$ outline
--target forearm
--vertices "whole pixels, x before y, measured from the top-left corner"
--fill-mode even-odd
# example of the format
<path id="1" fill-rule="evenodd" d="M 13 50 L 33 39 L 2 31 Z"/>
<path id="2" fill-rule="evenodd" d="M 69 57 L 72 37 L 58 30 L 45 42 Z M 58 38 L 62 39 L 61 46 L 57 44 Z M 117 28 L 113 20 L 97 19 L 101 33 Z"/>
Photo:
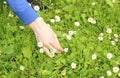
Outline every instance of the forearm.
<path id="1" fill-rule="evenodd" d="M 29 24 L 38 18 L 38 15 L 28 3 L 26 0 L 6 0 L 10 7 L 17 16 L 21 19 L 24 24 Z"/>

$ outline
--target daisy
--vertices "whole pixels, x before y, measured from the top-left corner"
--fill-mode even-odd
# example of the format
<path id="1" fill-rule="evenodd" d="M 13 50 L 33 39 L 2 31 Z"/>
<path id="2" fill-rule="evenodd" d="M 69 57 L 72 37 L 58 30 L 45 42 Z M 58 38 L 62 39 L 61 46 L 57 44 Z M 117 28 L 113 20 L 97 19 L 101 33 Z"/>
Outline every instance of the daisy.
<path id="1" fill-rule="evenodd" d="M 117 44 L 116 43 L 115 41 L 111 41 L 111 43 L 113 46 Z"/>
<path id="2" fill-rule="evenodd" d="M 60 17 L 56 15 L 55 17 L 55 21 L 58 22 L 60 22 Z"/>
<path id="3" fill-rule="evenodd" d="M 50 58 L 51 58 L 55 57 L 55 53 L 53 52 L 52 52 L 48 54 Z"/>
<path id="4" fill-rule="evenodd" d="M 107 27 L 106 31 L 108 34 L 112 33 L 112 29 L 108 28 Z"/>
<path id="5" fill-rule="evenodd" d="M 105 78 L 102 76 L 100 77 L 98 78 Z"/>
<path id="6" fill-rule="evenodd" d="M 76 22 L 74 22 L 75 27 L 76 26 L 80 26 L 80 24 L 77 20 Z"/>
<path id="7" fill-rule="evenodd" d="M 101 36 L 99 37 L 98 38 L 99 41 L 103 41 L 103 37 Z"/>
<path id="8" fill-rule="evenodd" d="M 88 17 L 88 22 L 90 22 L 91 23 L 94 19 L 90 17 L 89 19 Z"/>
<path id="9" fill-rule="evenodd" d="M 55 19 L 50 19 L 51 24 L 52 23 L 55 23 Z"/>
<path id="10" fill-rule="evenodd" d="M 19 26 L 19 27 L 22 31 L 24 28 L 24 26 Z"/>
<path id="11" fill-rule="evenodd" d="M 76 67 L 76 63 L 72 62 L 71 65 L 72 69 L 75 69 Z"/>
<path id="12" fill-rule="evenodd" d="M 33 7 L 35 11 L 39 11 L 40 9 L 41 8 L 37 5 Z"/>
<path id="13" fill-rule="evenodd" d="M 100 33 L 99 36 L 104 36 L 104 33 Z"/>
<path id="14" fill-rule="evenodd" d="M 119 67 L 113 67 L 113 72 L 115 73 L 119 72 Z"/>
<path id="15" fill-rule="evenodd" d="M 93 54 L 92 57 L 93 61 L 94 60 L 97 58 L 96 54 Z"/>
<path id="16" fill-rule="evenodd" d="M 117 0 L 112 0 L 113 3 L 117 2 L 115 1 Z"/>
<path id="17" fill-rule="evenodd" d="M 71 30 L 67 33 L 72 36 L 74 33 L 75 32 Z"/>
<path id="18" fill-rule="evenodd" d="M 42 42 L 38 42 L 38 47 L 43 47 L 43 43 Z"/>
<path id="19" fill-rule="evenodd" d="M 112 53 L 108 53 L 107 56 L 108 59 L 111 59 L 112 57 Z"/>
<path id="20" fill-rule="evenodd" d="M 69 49 L 68 48 L 64 48 L 64 52 L 68 52 Z"/>
<path id="21" fill-rule="evenodd" d="M 73 39 L 72 38 L 72 36 L 70 35 L 66 35 L 66 38 L 69 40 Z"/>
<path id="22" fill-rule="evenodd" d="M 13 17 L 14 15 L 10 13 L 9 14 L 8 16 L 10 17 Z"/>
<path id="23" fill-rule="evenodd" d="M 25 69 L 24 66 L 21 65 L 20 68 L 21 72 L 22 71 Z"/>
<path id="24" fill-rule="evenodd" d="M 39 51 L 41 52 L 39 53 L 44 53 L 46 51 L 42 48 L 41 47 Z"/>
<path id="25" fill-rule="evenodd" d="M 7 4 L 7 2 L 5 1 L 2 3 Z"/>
<path id="26" fill-rule="evenodd" d="M 118 34 L 114 34 L 114 37 L 117 38 L 118 38 Z"/>
<path id="27" fill-rule="evenodd" d="M 112 74 L 112 72 L 108 70 L 107 72 L 107 76 L 111 76 Z"/>

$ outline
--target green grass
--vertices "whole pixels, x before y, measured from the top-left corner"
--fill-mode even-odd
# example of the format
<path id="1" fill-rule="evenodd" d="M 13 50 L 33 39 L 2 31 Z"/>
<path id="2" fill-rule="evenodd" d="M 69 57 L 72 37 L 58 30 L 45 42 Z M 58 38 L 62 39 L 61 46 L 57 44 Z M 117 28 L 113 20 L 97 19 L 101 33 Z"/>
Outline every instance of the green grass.
<path id="1" fill-rule="evenodd" d="M 8 7 L 7 5 L 4 5 L 4 9 L 2 14 L 0 16 L 0 70 L 0 78 L 98 78 L 102 76 L 104 76 L 104 78 L 119 78 L 120 76 L 120 69 L 116 74 L 113 70 L 114 67 L 118 67 L 119 70 L 120 68 L 120 15 L 120 1 L 118 0 L 114 3 L 110 0 L 42 0 L 42 4 L 46 5 L 49 8 L 46 10 L 38 11 L 38 14 L 42 17 L 43 17 L 46 22 L 49 23 L 57 35 L 60 42 L 63 48 L 69 48 L 68 52 L 66 52 L 62 54 L 57 55 L 53 58 L 51 58 L 45 55 L 40 53 L 36 42 L 35 37 L 31 29 L 27 26 L 22 30 L 19 26 L 24 26 L 21 22 Z M 73 35 L 71 40 L 67 40 L 66 37 L 63 37 L 63 34 L 68 34 L 69 30 L 76 31 L 76 34 Z M 61 18 L 60 22 L 51 23 L 49 19 L 54 19 L 55 15 L 57 15 Z M 92 24 L 88 22 L 88 18 L 90 18 L 90 17 L 94 18 L 96 20 L 96 24 Z M 103 41 L 98 40 L 99 34 L 104 32 Z M 118 42 L 116 42 L 116 45 L 112 45 L 110 41 L 114 41 L 114 39 L 118 39 Z M 108 34 L 106 31 L 107 27 L 108 28 L 112 29 L 112 33 Z M 112 58 L 108 60 L 107 55 L 108 53 L 112 53 Z M 70 64 L 74 62 L 77 68 L 73 69 Z M 75 26 L 74 24 L 77 20 L 80 24 L 80 26 Z M 97 58 L 93 61 L 92 56 L 94 54 L 96 54 Z M 107 71 L 111 71 L 112 75 L 108 77 Z M 11 17 L 8 17 L 9 13 L 13 14 L 15 16 Z M 24 66 L 24 71 L 20 70 L 20 66 Z M 114 34 L 118 34 L 119 37 L 117 38 L 114 37 Z M 92 5 L 93 2 L 96 2 L 96 5 Z M 107 38 L 111 36 L 111 39 Z"/>

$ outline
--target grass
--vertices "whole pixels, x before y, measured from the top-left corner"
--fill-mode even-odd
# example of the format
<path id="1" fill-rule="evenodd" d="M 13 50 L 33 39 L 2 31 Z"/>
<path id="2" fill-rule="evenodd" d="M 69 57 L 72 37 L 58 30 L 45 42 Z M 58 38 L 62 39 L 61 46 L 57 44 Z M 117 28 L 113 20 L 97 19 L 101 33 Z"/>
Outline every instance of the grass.
<path id="1" fill-rule="evenodd" d="M 40 53 L 36 42 L 35 37 L 31 29 L 27 26 L 25 26 L 20 21 L 8 7 L 5 3 L 3 12 L 0 16 L 0 71 L 0 78 L 99 78 L 103 76 L 105 78 L 119 78 L 120 76 L 120 70 L 119 72 L 120 66 L 120 41 L 119 43 L 120 37 L 120 11 L 119 7 L 120 5 L 120 1 L 118 0 L 114 3 L 110 0 L 76 0 L 45 0 L 41 2 L 49 8 L 46 10 L 38 11 L 38 14 L 42 17 L 43 17 L 46 22 L 49 23 L 57 35 L 60 42 L 63 47 L 64 48 L 68 48 L 68 52 L 66 52 L 62 54 L 57 55 L 53 58 L 48 57 L 44 54 Z M 76 34 L 72 35 L 72 39 L 68 40 L 64 35 L 68 35 L 68 32 L 71 31 L 76 31 Z M 51 23 L 50 20 L 55 18 L 56 15 L 60 17 L 60 22 Z M 97 23 L 93 24 L 89 22 L 88 23 L 88 18 L 90 18 L 90 17 L 95 19 Z M 100 33 L 104 34 L 105 35 L 101 37 L 104 39 L 100 41 L 98 38 Z M 74 22 L 79 22 L 81 26 L 76 26 L 75 27 Z M 111 33 L 107 33 L 106 31 L 109 27 L 112 31 Z M 73 63 L 77 66 L 75 68 L 71 66 L 72 62 Z M 118 38 L 114 37 L 114 33 L 118 35 Z M 20 25 L 25 27 L 23 28 L 25 29 L 20 29 Z M 107 57 L 108 53 L 110 53 L 113 55 Z M 92 5 L 93 2 L 95 2 L 95 5 Z M 11 14 L 14 16 L 9 16 L 9 14 Z M 115 42 L 115 39 L 119 40 Z M 114 41 L 112 44 L 111 41 Z"/>

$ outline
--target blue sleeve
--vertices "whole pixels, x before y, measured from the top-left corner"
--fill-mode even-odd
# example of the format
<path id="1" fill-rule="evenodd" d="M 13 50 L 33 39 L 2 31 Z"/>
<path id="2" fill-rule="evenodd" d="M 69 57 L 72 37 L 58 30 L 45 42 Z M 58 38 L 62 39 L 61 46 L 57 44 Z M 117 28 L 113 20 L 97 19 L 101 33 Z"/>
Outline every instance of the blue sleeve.
<path id="1" fill-rule="evenodd" d="M 7 4 L 8 3 L 10 7 L 17 16 L 21 19 L 24 24 L 28 24 L 34 21 L 38 16 L 38 15 L 29 4 L 26 0 L 6 0 Z"/>

